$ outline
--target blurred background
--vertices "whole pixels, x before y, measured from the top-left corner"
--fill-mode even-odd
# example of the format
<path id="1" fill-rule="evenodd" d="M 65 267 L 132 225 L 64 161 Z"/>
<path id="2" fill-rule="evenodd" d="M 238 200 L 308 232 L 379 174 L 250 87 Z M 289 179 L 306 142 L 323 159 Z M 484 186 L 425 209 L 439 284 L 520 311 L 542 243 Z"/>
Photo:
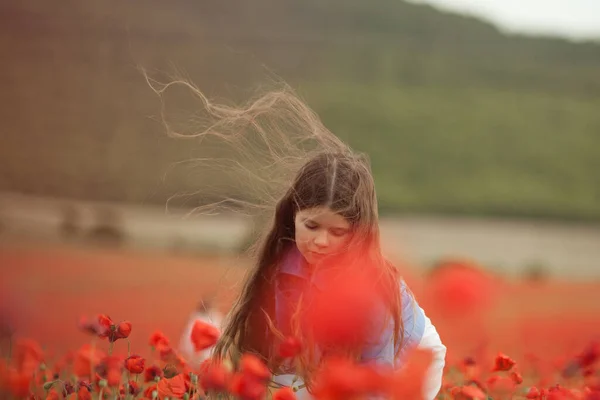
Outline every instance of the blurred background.
<path id="1" fill-rule="evenodd" d="M 251 236 L 252 219 L 234 214 L 189 217 L 188 212 L 211 197 L 202 189 L 203 170 L 184 163 L 208 151 L 198 141 L 169 138 L 160 119 L 161 103 L 141 73 L 178 74 L 188 78 L 211 97 L 226 102 L 240 102 L 275 80 L 284 80 L 302 96 L 334 133 L 371 158 L 379 197 L 384 246 L 390 256 L 410 265 L 416 276 L 423 276 L 446 259 L 468 259 L 505 280 L 547 282 L 555 291 L 537 292 L 536 302 L 555 312 L 561 307 L 546 300 L 564 296 L 576 303 L 560 302 L 572 317 L 585 312 L 597 322 L 600 232 L 600 4 L 594 0 L 518 1 L 433 0 L 429 1 L 375 0 L 134 1 L 8 1 L 0 3 L 0 139 L 0 268 L 10 316 L 22 331 L 59 347 L 77 314 L 111 311 L 113 319 L 128 318 L 143 333 L 158 326 L 175 335 L 201 296 L 222 296 L 225 308 L 248 261 L 242 252 Z M 184 120 L 193 118 L 195 104 L 183 91 L 172 96 L 168 107 Z"/>

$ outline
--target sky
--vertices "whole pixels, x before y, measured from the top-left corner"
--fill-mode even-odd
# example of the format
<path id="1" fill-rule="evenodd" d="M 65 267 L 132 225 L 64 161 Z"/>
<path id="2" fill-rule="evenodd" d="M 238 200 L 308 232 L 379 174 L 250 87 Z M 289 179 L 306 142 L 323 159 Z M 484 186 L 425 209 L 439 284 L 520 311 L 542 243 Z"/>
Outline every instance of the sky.
<path id="1" fill-rule="evenodd" d="M 497 26 L 502 30 L 509 32 L 543 34 L 548 34 L 575 39 L 600 39 L 600 0 L 410 0 L 415 3 L 428 3 L 439 8 L 483 17 Z"/>

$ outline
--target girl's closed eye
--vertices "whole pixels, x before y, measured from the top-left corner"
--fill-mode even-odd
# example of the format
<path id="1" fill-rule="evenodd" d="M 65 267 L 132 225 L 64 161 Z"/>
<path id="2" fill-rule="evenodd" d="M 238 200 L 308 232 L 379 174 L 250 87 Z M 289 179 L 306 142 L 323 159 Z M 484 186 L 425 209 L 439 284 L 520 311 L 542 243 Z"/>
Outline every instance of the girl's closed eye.
<path id="1" fill-rule="evenodd" d="M 316 230 L 318 228 L 318 224 L 317 224 L 312 221 L 305 221 L 304 224 L 309 230 Z"/>
<path id="2" fill-rule="evenodd" d="M 332 229 L 330 231 L 332 235 L 337 237 L 341 237 L 345 236 L 348 232 L 348 230 L 344 229 Z"/>

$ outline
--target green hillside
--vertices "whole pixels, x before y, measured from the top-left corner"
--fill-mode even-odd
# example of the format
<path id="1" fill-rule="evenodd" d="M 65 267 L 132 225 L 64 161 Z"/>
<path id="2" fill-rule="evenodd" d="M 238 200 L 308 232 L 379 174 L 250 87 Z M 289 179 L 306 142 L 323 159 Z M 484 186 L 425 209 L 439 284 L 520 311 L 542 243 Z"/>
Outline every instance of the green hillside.
<path id="1" fill-rule="evenodd" d="M 371 156 L 383 213 L 415 212 L 521 216 L 599 220 L 600 212 L 600 43 L 574 43 L 560 39 L 502 35 L 489 23 L 395 0 L 347 0 L 165 1 L 125 2 L 113 0 L 89 2 L 69 0 L 58 3 L 14 0 L 0 5 L 0 48 L 2 52 L 0 104 L 2 130 L 0 190 L 74 198 L 160 204 L 176 192 L 201 190 L 193 172 L 165 174 L 175 162 L 197 156 L 193 142 L 169 139 L 155 118 L 161 109 L 158 99 L 149 89 L 137 66 L 171 72 L 175 66 L 211 96 L 243 100 L 256 85 L 264 85 L 274 73 L 295 87 L 334 132 Z M 183 97 L 173 104 L 192 113 Z"/>

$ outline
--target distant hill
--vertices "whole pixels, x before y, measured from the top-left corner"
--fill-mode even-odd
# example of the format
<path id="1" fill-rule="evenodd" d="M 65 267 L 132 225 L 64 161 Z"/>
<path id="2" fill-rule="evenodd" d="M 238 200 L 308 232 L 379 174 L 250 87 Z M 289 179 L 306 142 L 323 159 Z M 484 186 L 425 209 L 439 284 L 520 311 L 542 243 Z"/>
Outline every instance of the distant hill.
<path id="1" fill-rule="evenodd" d="M 441 12 L 431 7 L 394 0 L 348 0 L 162 1 L 126 2 L 113 0 L 86 2 L 71 0 L 56 2 L 14 0 L 0 4 L 0 46 L 2 50 L 0 104 L 2 127 L 0 190 L 94 200 L 163 204 L 173 193 L 198 190 L 197 171 L 165 174 L 175 162 L 198 156 L 193 142 L 169 139 L 156 119 L 161 106 L 136 67 L 170 71 L 176 66 L 210 94 L 221 98 L 242 99 L 257 85 L 266 84 L 268 72 L 278 74 L 300 92 L 334 132 L 371 156 L 383 212 L 414 212 L 520 216 L 599 220 L 600 212 L 600 44 L 574 43 L 562 39 L 503 35 L 491 25 L 477 19 Z M 190 113 L 189 104 L 182 97 L 173 104 Z M 200 193 L 193 201 L 203 201 Z"/>

